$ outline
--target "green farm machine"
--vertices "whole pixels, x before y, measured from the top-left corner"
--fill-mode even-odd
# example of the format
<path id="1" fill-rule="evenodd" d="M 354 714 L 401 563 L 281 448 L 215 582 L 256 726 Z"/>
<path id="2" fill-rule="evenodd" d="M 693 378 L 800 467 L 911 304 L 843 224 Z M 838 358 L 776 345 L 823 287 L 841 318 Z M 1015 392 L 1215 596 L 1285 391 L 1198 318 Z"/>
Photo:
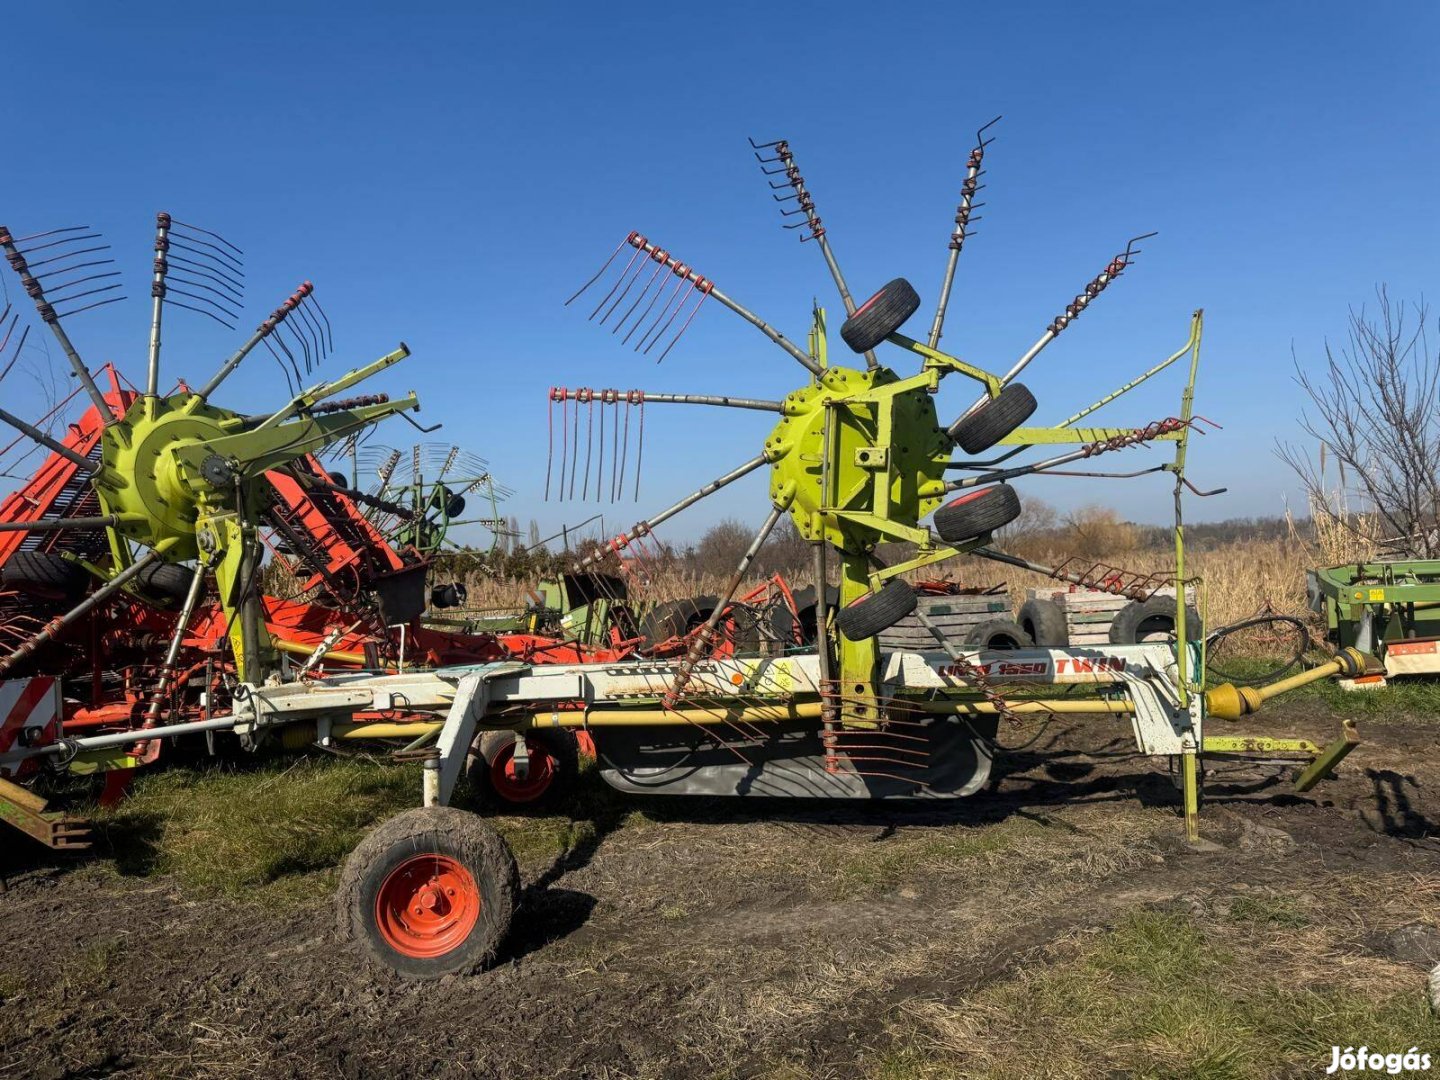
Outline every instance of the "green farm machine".
<path id="1" fill-rule="evenodd" d="M 1252 713 L 1266 698 L 1315 679 L 1362 673 L 1367 659 L 1351 648 L 1313 669 L 1266 687 L 1205 686 L 1205 646 L 1187 623 L 1182 514 L 1189 437 L 1206 422 L 1192 411 L 1203 321 L 1196 311 L 1182 346 L 1112 393 L 1049 426 L 1027 426 L 1038 401 L 1017 377 L 1132 264 L 1135 241 L 1103 268 L 1002 376 L 939 347 L 988 143 L 983 128 L 970 155 L 934 312 L 923 339 L 902 331 L 922 302 L 909 281 L 898 277 L 856 304 L 788 143 L 754 147 L 791 223 L 820 251 L 846 313 L 839 334 L 854 364 L 832 359 L 825 311 L 814 309 L 804 349 L 675 255 L 633 232 L 578 294 L 608 288 L 590 314 L 644 353 L 668 354 L 708 299 L 741 317 L 803 369 L 804 380 L 779 400 L 608 390 L 562 391 L 561 400 L 592 403 L 611 424 L 585 451 L 611 449 L 609 491 L 623 491 L 628 410 L 642 402 L 771 412 L 775 425 L 757 454 L 602 545 L 573 569 L 601 570 L 609 556 L 642 551 L 661 524 L 742 477 L 768 469 L 769 510 L 712 612 L 676 657 L 540 665 L 516 659 L 425 670 L 286 678 L 245 616 L 246 584 L 255 571 L 251 477 L 286 454 L 309 452 L 417 405 L 413 399 L 322 410 L 320 402 L 401 358 L 404 347 L 366 368 L 300 393 L 278 412 L 257 418 L 212 407 L 209 395 L 248 350 L 242 350 L 198 393 L 157 394 L 158 304 L 148 394 L 108 431 L 96 482 L 113 536 L 148 551 L 134 561 L 195 559 L 214 568 L 236 627 L 231 636 L 243 673 L 227 715 L 150 730 L 148 738 L 224 729 L 249 745 L 271 736 L 296 747 L 345 739 L 399 740 L 406 759 L 422 763 L 424 805 L 378 827 L 346 861 L 337 900 L 343 931 L 379 964 L 416 979 L 481 969 L 497 955 L 519 898 L 515 861 L 497 832 L 476 816 L 449 805 L 463 775 L 484 791 L 499 764 L 523 782 L 561 775 L 579 731 L 593 739 L 603 780 L 625 792 L 787 798 L 947 800 L 980 792 L 989 782 L 1001 725 L 1039 716 L 1090 712 L 1130 724 L 1140 752 L 1167 761 L 1179 783 L 1187 836 L 1197 839 L 1202 757 L 1251 753 L 1296 764 L 1302 791 L 1324 778 L 1356 743 L 1352 728 L 1330 743 L 1234 736 L 1213 726 Z M 963 649 L 927 620 L 905 575 L 963 554 L 1038 571 L 1062 581 L 1149 601 L 1164 586 L 1176 589 L 1175 640 L 1092 648 Z M 1021 512 L 1014 481 L 1031 475 L 1117 477 L 1161 472 L 1174 478 L 1175 569 L 1147 576 L 1075 561 L 1044 567 L 998 550 L 993 535 Z M 759 550 L 785 514 L 812 549 L 815 582 L 839 581 L 838 603 L 816 589 L 814 649 L 775 656 L 715 650 L 723 610 L 741 592 Z M 1150 422 L 1094 426 L 1090 415 L 1177 363 L 1187 372 L 1177 414 Z M 1126 473 L 1095 473 L 1090 459 L 1157 442 L 1174 447 L 1169 462 Z M 61 757 L 136 739 L 134 732 L 16 749 L 0 758 Z M 912 615 L 933 632 L 933 649 L 883 650 L 878 634 Z M 975 386 L 942 420 L 938 394 L 955 375 Z M 900 541 L 911 554 L 888 566 L 877 557 L 881 545 Z M 578 436 L 570 447 L 569 484 L 582 450 Z M 78 377 L 89 376 L 67 345 Z"/>
<path id="2" fill-rule="evenodd" d="M 1345 682 L 1345 686 L 1368 689 L 1384 685 L 1386 677 L 1440 674 L 1440 560 L 1388 560 L 1315 569 L 1306 573 L 1307 599 L 1312 610 L 1325 618 L 1327 640 L 1338 647 L 1351 648 L 1378 658 L 1382 669 Z"/>

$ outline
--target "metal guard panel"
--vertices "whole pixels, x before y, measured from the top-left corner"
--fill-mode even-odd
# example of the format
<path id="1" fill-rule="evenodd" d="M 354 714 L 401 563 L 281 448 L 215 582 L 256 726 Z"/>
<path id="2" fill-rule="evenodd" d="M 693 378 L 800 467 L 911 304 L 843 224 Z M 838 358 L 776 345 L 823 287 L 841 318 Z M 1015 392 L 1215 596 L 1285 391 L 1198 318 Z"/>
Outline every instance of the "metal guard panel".
<path id="1" fill-rule="evenodd" d="M 742 739 L 728 730 L 714 735 L 687 723 L 665 727 L 593 729 L 602 777 L 617 790 L 638 794 L 846 799 L 949 799 L 972 795 L 989 781 L 997 718 L 992 716 L 958 721 L 938 718 L 924 725 L 926 761 L 919 767 L 894 761 L 863 761 L 857 768 L 850 755 L 841 754 L 834 771 L 827 771 L 819 729 L 814 723 L 769 726 L 763 737 Z"/>

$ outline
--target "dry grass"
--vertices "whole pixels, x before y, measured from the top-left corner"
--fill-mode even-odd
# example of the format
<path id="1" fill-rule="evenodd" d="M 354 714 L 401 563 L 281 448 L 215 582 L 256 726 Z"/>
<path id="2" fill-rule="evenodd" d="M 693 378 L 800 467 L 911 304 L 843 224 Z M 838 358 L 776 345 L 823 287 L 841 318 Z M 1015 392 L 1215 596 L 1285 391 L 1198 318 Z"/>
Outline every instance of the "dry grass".
<path id="1" fill-rule="evenodd" d="M 1208 625 L 1216 626 L 1242 619 L 1266 608 L 1286 614 L 1305 614 L 1304 572 L 1307 568 L 1347 561 L 1330 557 L 1339 541 L 1315 543 L 1296 534 L 1285 539 L 1245 540 L 1211 547 L 1187 548 L 1186 574 L 1203 579 L 1200 597 Z M 959 558 L 910 577 L 951 580 L 965 587 L 989 588 L 1005 584 L 1017 609 L 1028 588 L 1052 587 L 1057 583 L 1043 575 L 973 558 Z M 660 601 L 707 594 L 720 594 L 727 583 L 721 575 L 698 574 L 679 566 L 647 566 L 645 579 L 632 587 L 632 595 L 647 600 Z M 472 573 L 467 580 L 471 607 L 478 610 L 518 610 L 530 602 L 528 593 L 536 584 L 530 581 L 502 581 Z M 1170 548 L 1133 548 L 1111 552 L 1102 560 L 1142 574 L 1173 572 L 1174 554 Z M 1019 545 L 1019 553 L 1034 561 L 1054 566 L 1068 558 L 1068 552 L 1034 549 Z M 805 574 L 786 578 L 794 589 L 812 583 Z M 761 584 L 758 579 L 742 586 L 742 592 Z"/>

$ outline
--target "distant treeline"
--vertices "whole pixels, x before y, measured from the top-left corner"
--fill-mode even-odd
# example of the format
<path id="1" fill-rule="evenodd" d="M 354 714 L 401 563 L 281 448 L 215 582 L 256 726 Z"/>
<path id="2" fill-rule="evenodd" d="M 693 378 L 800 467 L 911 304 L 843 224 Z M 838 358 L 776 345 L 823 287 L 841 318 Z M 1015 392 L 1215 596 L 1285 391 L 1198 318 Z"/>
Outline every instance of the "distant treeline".
<path id="1" fill-rule="evenodd" d="M 1021 518 L 995 538 L 998 547 L 1021 554 L 1058 552 L 1105 559 L 1140 550 L 1164 550 L 1174 541 L 1171 527 L 1127 522 L 1107 507 L 1091 506 L 1061 514 L 1039 500 L 1028 500 Z M 510 581 L 530 581 L 563 573 L 598 548 L 599 539 L 574 540 L 569 551 L 557 543 L 526 545 L 514 542 L 499 545 L 493 551 L 463 550 L 439 555 L 435 563 L 441 576 L 483 575 Z M 695 576 L 727 576 L 734 571 L 757 527 L 732 519 L 717 523 L 692 542 L 683 545 L 663 543 L 651 536 L 625 553 L 645 563 Z M 1276 516 L 1239 518 L 1186 524 L 1186 545 L 1197 552 L 1243 541 L 1312 540 L 1312 522 Z M 779 572 L 791 576 L 809 576 L 812 552 L 787 517 L 783 518 L 756 560 L 751 574 L 757 577 Z M 880 556 L 891 563 L 909 556 L 906 545 L 882 545 Z M 615 573 L 619 565 L 614 554 L 607 556 L 594 568 Z M 540 531 L 532 524 L 529 537 L 536 540 Z"/>

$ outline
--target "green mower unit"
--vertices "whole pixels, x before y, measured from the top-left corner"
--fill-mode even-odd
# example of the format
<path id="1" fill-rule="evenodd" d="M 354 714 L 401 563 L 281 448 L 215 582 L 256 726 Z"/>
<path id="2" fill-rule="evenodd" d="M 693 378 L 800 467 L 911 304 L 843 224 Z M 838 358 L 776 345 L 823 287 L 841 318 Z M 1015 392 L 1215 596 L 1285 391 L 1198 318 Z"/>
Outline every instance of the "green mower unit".
<path id="1" fill-rule="evenodd" d="M 1348 686 L 1372 688 L 1383 685 L 1386 677 L 1440 673 L 1440 560 L 1403 560 L 1352 564 L 1309 570 L 1306 574 L 1307 599 L 1312 611 L 1325 617 L 1328 642 L 1340 648 L 1352 648 L 1377 657 L 1383 669 L 1347 682 Z"/>

